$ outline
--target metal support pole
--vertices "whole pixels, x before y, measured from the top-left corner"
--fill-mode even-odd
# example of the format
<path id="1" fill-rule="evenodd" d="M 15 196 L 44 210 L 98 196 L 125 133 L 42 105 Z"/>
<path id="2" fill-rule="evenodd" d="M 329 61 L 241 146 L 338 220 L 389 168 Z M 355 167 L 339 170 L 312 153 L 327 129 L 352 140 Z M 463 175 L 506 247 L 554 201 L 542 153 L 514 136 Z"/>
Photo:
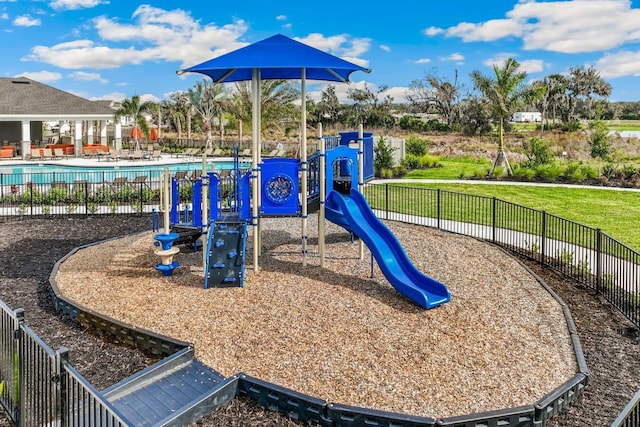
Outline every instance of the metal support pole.
<path id="1" fill-rule="evenodd" d="M 308 208 L 307 204 L 308 180 L 307 144 L 306 123 L 306 69 L 303 68 L 301 72 L 301 149 L 300 162 L 302 175 L 301 180 L 302 188 L 301 193 L 302 238 L 302 246 L 303 266 L 307 266 L 307 243 L 308 237 L 307 233 L 308 223 Z"/>
<path id="2" fill-rule="evenodd" d="M 325 169 L 326 163 L 326 149 L 323 137 L 323 132 L 322 123 L 318 123 L 318 144 L 320 152 L 319 167 L 319 200 L 318 227 L 318 241 L 320 261 L 320 265 L 323 269 L 325 266 L 325 220 L 326 178 L 326 173 Z"/>
<path id="3" fill-rule="evenodd" d="M 363 194 L 364 186 L 364 156 L 363 133 L 363 125 L 360 123 L 358 133 L 358 190 Z M 360 260 L 364 260 L 364 242 L 359 238 L 359 252 Z"/>

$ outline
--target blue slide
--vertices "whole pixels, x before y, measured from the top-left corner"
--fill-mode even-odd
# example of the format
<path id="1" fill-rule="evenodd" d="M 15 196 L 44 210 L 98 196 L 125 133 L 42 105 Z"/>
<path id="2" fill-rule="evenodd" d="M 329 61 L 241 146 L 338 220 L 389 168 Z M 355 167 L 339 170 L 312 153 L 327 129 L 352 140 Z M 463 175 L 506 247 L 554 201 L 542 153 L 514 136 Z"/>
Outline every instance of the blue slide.
<path id="1" fill-rule="evenodd" d="M 331 191 L 327 198 L 325 208 L 325 217 L 329 220 L 356 234 L 369 248 L 386 278 L 396 290 L 422 307 L 428 309 L 433 308 L 450 301 L 450 294 L 448 289 L 444 284 L 429 277 L 418 270 L 410 260 L 396 237 L 374 214 L 363 195 L 355 189 L 351 189 L 350 196 L 345 196 L 335 191 Z"/>

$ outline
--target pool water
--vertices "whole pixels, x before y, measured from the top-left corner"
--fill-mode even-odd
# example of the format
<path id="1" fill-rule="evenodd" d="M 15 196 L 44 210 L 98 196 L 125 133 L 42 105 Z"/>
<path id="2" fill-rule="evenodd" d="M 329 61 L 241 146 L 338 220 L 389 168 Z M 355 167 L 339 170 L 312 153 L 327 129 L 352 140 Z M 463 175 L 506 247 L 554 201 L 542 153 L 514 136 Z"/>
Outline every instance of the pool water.
<path id="1" fill-rule="evenodd" d="M 64 181 L 70 183 L 76 181 L 99 182 L 108 182 L 119 177 L 125 177 L 132 179 L 139 175 L 145 175 L 152 179 L 159 178 L 166 166 L 173 175 L 179 171 L 202 170 L 202 164 L 197 162 L 188 163 L 182 163 L 136 166 L 104 166 L 94 167 L 66 166 L 46 164 L 23 164 L 12 166 L 0 166 L 0 185 L 17 185 L 31 182 L 41 184 L 48 184 L 54 181 Z M 233 161 L 221 162 L 217 161 L 214 165 L 208 163 L 210 170 L 220 171 L 233 169 L 234 165 Z M 241 163 L 239 168 L 246 169 L 250 165 Z"/>

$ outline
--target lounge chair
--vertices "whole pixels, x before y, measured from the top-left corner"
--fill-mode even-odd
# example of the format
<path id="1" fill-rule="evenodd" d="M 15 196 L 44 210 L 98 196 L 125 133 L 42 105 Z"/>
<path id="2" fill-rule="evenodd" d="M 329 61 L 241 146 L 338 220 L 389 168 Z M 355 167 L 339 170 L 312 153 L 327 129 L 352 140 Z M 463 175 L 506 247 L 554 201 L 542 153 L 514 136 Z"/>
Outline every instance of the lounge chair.
<path id="1" fill-rule="evenodd" d="M 162 157 L 162 153 L 160 149 L 154 149 L 154 150 L 151 156 L 153 160 L 154 159 L 160 160 Z"/>
<path id="2" fill-rule="evenodd" d="M 51 189 L 61 189 L 68 190 L 68 184 L 64 181 L 52 181 L 50 185 L 51 185 Z"/>
<path id="3" fill-rule="evenodd" d="M 198 149 L 192 148 L 188 148 L 180 155 L 183 157 L 189 157 L 194 156 L 197 150 Z"/>
<path id="4" fill-rule="evenodd" d="M 192 171 L 189 177 L 190 180 L 196 180 L 202 176 L 202 172 L 200 169 L 196 169 Z"/>
<path id="5" fill-rule="evenodd" d="M 144 159 L 144 156 L 143 151 L 138 149 L 139 150 L 134 150 L 134 152 L 130 155 L 130 159 L 133 160 L 140 160 Z"/>
<path id="6" fill-rule="evenodd" d="M 222 150 L 221 148 L 217 148 L 213 151 L 212 156 L 214 157 L 218 157 L 222 155 Z"/>
<path id="7" fill-rule="evenodd" d="M 128 177 L 124 176 L 120 176 L 113 179 L 113 180 L 110 184 L 111 188 L 114 190 L 118 190 L 128 182 Z"/>
<path id="8" fill-rule="evenodd" d="M 273 150 L 269 153 L 263 156 L 266 157 L 275 157 L 278 151 L 279 150 L 275 149 Z"/>
<path id="9" fill-rule="evenodd" d="M 134 184 L 135 187 L 139 187 L 141 185 L 145 185 L 143 186 L 149 187 L 147 183 L 146 185 L 147 176 L 145 175 L 137 175 L 130 183 Z"/>
<path id="10" fill-rule="evenodd" d="M 285 153 L 286 155 L 286 150 L 282 149 L 281 149 L 279 150 L 278 150 L 274 156 L 277 157 L 284 157 Z"/>
<path id="11" fill-rule="evenodd" d="M 174 178 L 179 181 L 182 180 L 186 179 L 187 175 L 187 171 L 176 171 Z"/>
<path id="12" fill-rule="evenodd" d="M 60 159 L 69 157 L 65 154 L 65 152 L 63 148 L 62 148 L 55 148 L 53 149 L 54 157 Z"/>
<path id="13" fill-rule="evenodd" d="M 243 150 L 240 156 L 245 157 L 250 157 L 251 155 L 251 150 L 252 149 L 248 148 L 244 150 Z"/>
<path id="14" fill-rule="evenodd" d="M 30 159 L 33 160 L 42 160 L 43 158 L 43 156 L 41 152 L 41 149 L 37 148 L 31 150 L 31 154 Z"/>
<path id="15" fill-rule="evenodd" d="M 43 148 L 42 151 L 43 157 L 45 160 L 48 159 L 53 159 L 54 156 L 53 153 L 52 149 L 48 148 Z"/>
<path id="16" fill-rule="evenodd" d="M 105 158 L 106 160 L 111 161 L 116 161 L 120 160 L 120 152 L 114 149 L 110 149 L 109 152 L 109 153 Z"/>

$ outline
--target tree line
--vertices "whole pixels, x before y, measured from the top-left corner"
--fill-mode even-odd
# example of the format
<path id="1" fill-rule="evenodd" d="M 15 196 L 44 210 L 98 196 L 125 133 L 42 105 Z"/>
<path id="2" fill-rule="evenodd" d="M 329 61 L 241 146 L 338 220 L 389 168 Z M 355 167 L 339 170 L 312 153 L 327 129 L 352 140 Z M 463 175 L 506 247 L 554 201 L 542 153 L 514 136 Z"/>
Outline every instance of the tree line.
<path id="1" fill-rule="evenodd" d="M 362 123 L 366 128 L 389 128 L 397 127 L 410 131 L 456 131 L 468 135 L 482 135 L 491 132 L 495 125 L 498 130 L 498 143 L 497 164 L 509 166 L 503 151 L 503 133 L 508 129 L 511 116 L 515 111 L 539 111 L 542 115 L 542 130 L 559 127 L 568 130 L 578 130 L 581 120 L 608 119 L 640 119 L 640 102 L 612 103 L 608 101 L 612 88 L 593 67 L 571 67 L 566 75 L 552 74 L 540 80 L 530 80 L 515 59 L 509 58 L 502 64 L 493 65 L 493 74 L 486 75 L 476 70 L 470 74 L 471 88 L 460 83 L 457 71 L 450 77 L 442 77 L 434 69 L 409 85 L 406 103 L 395 103 L 385 84 L 373 91 L 366 85 L 362 88 L 349 88 L 347 94 L 348 102 L 340 102 L 334 85 L 328 85 L 322 92 L 319 100 L 306 99 L 307 122 L 312 125 L 320 122 L 329 127 L 336 124 L 354 127 Z M 206 133 L 207 145 L 211 145 L 215 126 L 222 140 L 225 134 L 225 126 L 240 131 L 243 126 L 251 126 L 251 91 L 249 82 L 238 82 L 231 86 L 213 83 L 205 79 L 185 91 L 173 93 L 170 98 L 159 103 L 141 102 L 138 96 L 124 100 L 120 109 L 116 111 L 115 117 L 130 116 L 148 136 L 148 123 L 143 116 L 145 112 L 153 115 L 155 123 L 167 126 L 181 138 L 191 139 L 194 132 Z M 261 85 L 262 121 L 261 133 L 268 129 L 276 134 L 297 133 L 300 121 L 300 108 L 296 104 L 300 97 L 298 87 L 288 80 L 267 80 Z M 433 118 L 429 120 L 418 119 L 419 115 Z"/>

